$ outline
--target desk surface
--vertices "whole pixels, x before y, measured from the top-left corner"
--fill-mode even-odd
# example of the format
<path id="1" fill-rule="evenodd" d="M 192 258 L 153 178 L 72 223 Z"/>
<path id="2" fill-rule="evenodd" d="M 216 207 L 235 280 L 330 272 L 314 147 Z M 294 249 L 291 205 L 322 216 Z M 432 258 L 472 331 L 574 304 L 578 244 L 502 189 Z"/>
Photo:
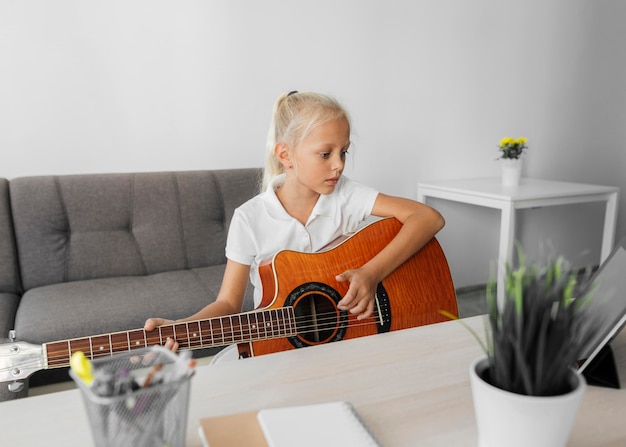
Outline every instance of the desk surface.
<path id="1" fill-rule="evenodd" d="M 425 445 L 434 446 L 475 445 L 476 432 L 468 373 L 470 362 L 482 354 L 479 345 L 459 322 L 448 322 L 418 328 L 274 354 L 219 365 L 199 367 L 192 383 L 188 425 L 188 447 L 202 446 L 197 431 L 199 418 L 257 410 L 262 408 L 340 400 L 349 400 L 385 447 Z M 0 421 L 3 445 L 36 446 L 44 441 L 54 445 L 93 445 L 83 405 L 77 389 L 0 403 Z M 589 386 L 585 395 L 569 446 L 597 446 L 624 445 L 626 441 L 626 427 L 621 410 L 626 407 L 626 391 Z M 613 345 L 622 379 L 626 377 L 626 333 L 618 336 Z M 482 318 L 475 317 L 465 320 L 482 334 Z"/>
<path id="2" fill-rule="evenodd" d="M 418 190 L 428 190 L 426 195 L 434 196 L 433 191 L 453 193 L 506 201 L 520 201 L 532 199 L 549 199 L 576 196 L 615 193 L 619 191 L 619 187 L 547 180 L 523 177 L 519 186 L 503 186 L 500 177 L 480 178 L 445 180 L 418 183 Z"/>

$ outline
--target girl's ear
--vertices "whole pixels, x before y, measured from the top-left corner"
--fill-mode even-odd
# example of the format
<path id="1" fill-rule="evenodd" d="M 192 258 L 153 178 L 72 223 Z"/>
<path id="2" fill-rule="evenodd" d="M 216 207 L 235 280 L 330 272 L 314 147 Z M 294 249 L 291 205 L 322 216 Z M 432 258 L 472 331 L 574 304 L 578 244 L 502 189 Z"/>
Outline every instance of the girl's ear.
<path id="1" fill-rule="evenodd" d="M 291 159 L 291 153 L 287 144 L 283 143 L 278 143 L 274 149 L 275 156 L 285 169 L 289 169 L 289 168 L 293 167 L 293 163 Z"/>

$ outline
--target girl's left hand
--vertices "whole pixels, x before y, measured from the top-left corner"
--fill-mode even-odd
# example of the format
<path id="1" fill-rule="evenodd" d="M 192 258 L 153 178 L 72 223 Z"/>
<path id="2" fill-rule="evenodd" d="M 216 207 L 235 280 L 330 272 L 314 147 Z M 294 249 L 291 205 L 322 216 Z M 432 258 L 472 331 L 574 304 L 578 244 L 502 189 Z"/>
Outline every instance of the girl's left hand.
<path id="1" fill-rule="evenodd" d="M 348 311 L 353 314 L 358 314 L 357 319 L 361 320 L 372 316 L 374 312 L 374 301 L 377 285 L 377 281 L 373 280 L 371 276 L 366 274 L 362 269 L 353 269 L 336 276 L 336 281 L 341 282 L 349 281 L 350 285 L 346 294 L 339 302 L 336 306 L 341 310 Z"/>

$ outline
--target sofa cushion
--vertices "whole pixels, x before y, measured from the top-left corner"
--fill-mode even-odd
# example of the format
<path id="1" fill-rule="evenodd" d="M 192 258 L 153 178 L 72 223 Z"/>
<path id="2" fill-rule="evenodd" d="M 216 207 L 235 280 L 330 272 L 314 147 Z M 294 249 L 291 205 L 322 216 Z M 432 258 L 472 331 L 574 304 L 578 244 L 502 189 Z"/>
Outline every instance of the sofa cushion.
<path id="1" fill-rule="evenodd" d="M 21 298 L 16 294 L 0 292 L 0 340 L 8 337 L 9 330 L 13 329 L 16 312 Z"/>
<path id="2" fill-rule="evenodd" d="M 230 170 L 119 174 L 102 174 L 26 177 L 13 179 L 9 185 L 23 290 L 66 282 L 126 276 L 139 276 L 179 270 L 225 264 L 224 248 L 229 223 L 235 208 L 256 193 L 261 169 L 234 169 Z"/>
<path id="3" fill-rule="evenodd" d="M 0 178 L 0 339 L 8 337 L 8 331 L 13 328 L 15 313 L 19 302 L 20 286 L 16 248 L 13 232 L 13 226 L 10 208 L 9 189 L 9 183 L 5 178 Z"/>
<path id="4" fill-rule="evenodd" d="M 36 288 L 26 292 L 23 296 L 16 316 L 15 329 L 20 340 L 38 344 L 48 342 L 142 328 L 146 318 L 152 316 L 176 319 L 189 316 L 214 300 L 219 289 L 225 265 L 194 269 L 173 271 L 144 276 L 105 278 L 57 284 Z M 248 287 L 244 310 L 252 310 L 252 287 Z"/>
<path id="5" fill-rule="evenodd" d="M 18 267 L 17 255 L 13 230 L 13 225 L 9 192 L 9 183 L 5 178 L 0 178 L 0 292 L 16 294 L 20 294 L 20 285 Z"/>

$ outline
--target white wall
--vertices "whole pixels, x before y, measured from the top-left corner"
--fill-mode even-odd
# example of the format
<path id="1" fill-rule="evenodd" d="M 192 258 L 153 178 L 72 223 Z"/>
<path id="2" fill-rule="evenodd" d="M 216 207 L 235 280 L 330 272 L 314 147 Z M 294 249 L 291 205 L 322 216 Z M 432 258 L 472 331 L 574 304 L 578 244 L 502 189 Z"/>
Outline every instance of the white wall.
<path id="1" fill-rule="evenodd" d="M 309 3 L 286 0 L 110 0 L 104 3 L 86 0 L 0 0 L 0 176 L 10 178 L 26 175 L 202 169 L 261 166 L 267 128 L 274 99 L 285 90 L 316 90 L 337 96 L 353 114 L 354 145 L 347 174 L 391 194 L 415 197 L 417 180 L 499 175 L 496 145 L 503 136 L 527 136 L 530 144 L 525 176 L 625 186 L 626 62 L 623 50 L 626 3 L 618 0 L 323 0 Z M 437 202 L 448 223 L 439 238 L 447 253 L 457 287 L 485 282 L 497 253 L 498 216 L 493 211 Z M 583 263 L 598 263 L 602 210 L 590 205 L 586 207 L 523 211 L 518 236 L 530 253 L 550 239 L 558 251 Z M 626 233 L 625 202 L 622 194 L 618 236 Z"/>

